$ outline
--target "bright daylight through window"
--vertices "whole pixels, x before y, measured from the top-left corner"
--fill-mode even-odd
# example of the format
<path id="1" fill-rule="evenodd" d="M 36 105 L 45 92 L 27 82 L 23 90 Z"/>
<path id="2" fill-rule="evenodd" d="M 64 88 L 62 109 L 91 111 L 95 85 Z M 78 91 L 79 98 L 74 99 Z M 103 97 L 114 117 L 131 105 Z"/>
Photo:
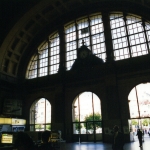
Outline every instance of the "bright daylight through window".
<path id="1" fill-rule="evenodd" d="M 74 101 L 72 107 L 73 126 L 73 133 L 76 134 L 93 134 L 95 132 L 97 134 L 103 133 L 102 132 L 102 126 L 101 121 L 102 123 L 101 108 L 101 103 L 99 98 L 98 97 L 98 96 L 91 92 L 85 92 L 80 94 L 79 94 Z"/>
<path id="2" fill-rule="evenodd" d="M 32 105 L 30 109 L 30 131 L 38 131 L 51 130 L 51 106 L 50 102 L 46 99 L 45 98 L 41 98 L 41 99 L 36 100 Z"/>
<path id="3" fill-rule="evenodd" d="M 37 52 L 35 54 L 31 59 L 28 66 L 26 74 L 26 78 L 30 79 L 45 76 L 54 74 L 58 73 L 60 63 L 66 64 L 65 65 L 66 70 L 70 70 L 74 62 L 77 57 L 77 50 L 82 44 L 82 40 L 84 40 L 89 49 L 98 57 L 102 59 L 105 63 L 107 59 L 107 51 L 111 50 L 114 56 L 114 60 L 119 61 L 117 60 L 127 59 L 143 55 L 149 54 L 150 38 L 150 24 L 140 16 L 136 16 L 132 14 L 128 14 L 120 12 L 113 12 L 107 15 L 110 26 L 109 30 L 107 26 L 107 35 L 109 31 L 112 39 L 112 47 L 110 50 L 110 41 L 105 41 L 106 34 L 104 31 L 106 24 L 108 25 L 108 23 L 104 22 L 106 16 L 100 13 L 94 14 L 73 20 L 72 22 L 64 25 L 64 31 L 61 33 L 65 34 L 61 37 L 59 32 L 56 32 L 48 37 L 48 40 L 46 40 L 37 48 Z M 64 54 L 60 51 L 60 46 L 66 47 Z M 60 54 L 63 54 L 64 60 L 60 60 Z M 65 45 L 60 45 L 60 41 L 66 41 L 61 43 Z M 105 49 L 108 45 L 109 49 Z"/>

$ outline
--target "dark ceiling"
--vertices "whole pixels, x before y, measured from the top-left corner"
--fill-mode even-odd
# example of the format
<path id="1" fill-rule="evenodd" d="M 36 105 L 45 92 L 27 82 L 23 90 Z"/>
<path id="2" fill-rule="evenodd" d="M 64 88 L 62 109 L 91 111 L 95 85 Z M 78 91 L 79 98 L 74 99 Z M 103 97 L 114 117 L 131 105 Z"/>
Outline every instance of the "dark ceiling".
<path id="1" fill-rule="evenodd" d="M 17 21 L 18 20 L 29 10 L 40 1 L 42 0 L 0 0 L 0 44 L 1 46 L 2 42 L 7 34 Z"/>

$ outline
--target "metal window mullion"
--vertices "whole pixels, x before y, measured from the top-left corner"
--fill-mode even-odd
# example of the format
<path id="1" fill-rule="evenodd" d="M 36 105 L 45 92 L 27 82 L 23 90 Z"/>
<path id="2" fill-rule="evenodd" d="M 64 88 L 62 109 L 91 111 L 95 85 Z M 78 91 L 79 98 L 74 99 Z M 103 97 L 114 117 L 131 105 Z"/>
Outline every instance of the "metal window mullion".
<path id="1" fill-rule="evenodd" d="M 58 29 L 59 39 L 59 45 L 56 46 L 59 46 L 59 62 L 55 64 L 59 64 L 59 70 L 63 70 L 61 69 L 66 70 L 66 61 L 67 63 L 66 58 L 66 54 L 65 56 L 66 52 L 66 40 L 65 42 L 66 37 L 65 39 L 66 35 L 64 30 L 64 26 L 61 26 L 59 30 Z M 57 53 L 56 56 L 58 55 Z"/>
<path id="2" fill-rule="evenodd" d="M 50 72 L 50 41 L 48 36 L 48 76 Z"/>
<path id="3" fill-rule="evenodd" d="M 148 41 L 147 35 L 145 27 L 145 22 L 142 18 L 142 24 L 144 31 L 146 42 L 147 47 L 148 51 L 148 53 L 150 53 Z"/>
<path id="4" fill-rule="evenodd" d="M 89 27 L 88 25 L 89 30 L 89 34 L 90 42 L 90 48 L 93 53 L 92 44 L 92 40 L 91 27 L 91 21 L 88 15 L 88 23 Z"/>
<path id="5" fill-rule="evenodd" d="M 50 44 L 51 46 L 51 41 L 49 39 L 49 48 L 48 52 L 49 50 L 48 55 L 48 59 L 49 63 L 48 61 L 49 74 L 51 73 L 50 69 L 51 71 L 51 48 Z"/>
<path id="6" fill-rule="evenodd" d="M 128 32 L 126 20 L 127 20 L 126 17 L 125 13 L 124 15 L 123 13 L 123 19 L 125 24 L 125 28 L 127 37 L 128 45 L 130 57 L 132 57 L 131 53 L 131 49 L 129 37 Z"/>
<path id="7" fill-rule="evenodd" d="M 45 101 L 45 123 L 44 128 L 46 131 L 46 98 Z"/>
<path id="8" fill-rule="evenodd" d="M 138 108 L 139 118 L 141 118 L 139 106 L 138 96 L 136 87 L 135 85 L 135 89 L 137 101 Z"/>
<path id="9" fill-rule="evenodd" d="M 93 92 L 92 94 L 92 105 L 93 117 L 93 122 L 94 120 L 94 109 L 93 96 Z"/>
<path id="10" fill-rule="evenodd" d="M 80 96 L 78 94 L 78 105 L 79 117 L 79 128 L 80 130 L 80 99 L 79 98 Z M 81 129 L 80 131 L 79 129 L 80 132 L 78 133 L 81 133 Z"/>
<path id="11" fill-rule="evenodd" d="M 39 77 L 40 64 L 40 60 L 39 55 L 40 55 L 37 48 L 37 77 Z"/>
<path id="12" fill-rule="evenodd" d="M 78 105 L 79 117 L 79 123 L 80 121 L 80 99 L 79 98 L 80 96 L 78 94 Z"/>
<path id="13" fill-rule="evenodd" d="M 78 32 L 79 32 L 78 29 L 78 25 L 76 20 L 75 21 L 76 34 L 76 39 L 77 49 L 79 48 L 79 44 L 78 41 L 79 43 L 79 39 Z"/>

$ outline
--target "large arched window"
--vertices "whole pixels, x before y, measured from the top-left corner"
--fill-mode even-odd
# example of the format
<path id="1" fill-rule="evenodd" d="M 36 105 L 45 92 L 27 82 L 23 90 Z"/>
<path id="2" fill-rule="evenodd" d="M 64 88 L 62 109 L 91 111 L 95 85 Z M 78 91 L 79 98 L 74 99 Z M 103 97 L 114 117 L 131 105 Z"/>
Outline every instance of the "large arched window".
<path id="1" fill-rule="evenodd" d="M 40 77 L 52 74 L 56 74 L 58 72 L 59 66 L 59 55 L 60 51 L 59 44 L 59 37 L 58 33 L 56 33 L 50 36 L 49 35 L 49 40 L 44 41 L 38 48 L 37 53 L 32 57 L 30 62 L 28 66 L 26 77 L 29 79 Z"/>
<path id="2" fill-rule="evenodd" d="M 130 110 L 130 118 L 141 118 L 150 117 L 150 83 L 143 83 L 145 84 L 140 84 L 134 87 L 131 91 L 128 97 L 129 106 Z"/>
<path id="3" fill-rule="evenodd" d="M 30 131 L 37 131 L 50 130 L 51 128 L 51 106 L 50 102 L 46 99 L 45 98 L 41 98 L 37 100 L 32 104 L 32 105 L 30 109 Z"/>
<path id="4" fill-rule="evenodd" d="M 106 56 L 105 42 L 104 33 L 103 23 L 102 18 L 102 16 L 99 12 L 98 14 L 94 14 L 77 19 L 72 22 L 68 25 L 65 25 L 66 41 L 66 67 L 69 71 L 74 61 L 77 57 L 77 48 L 78 48 L 82 45 L 82 41 L 84 38 L 85 43 L 94 54 L 99 57 L 103 59 L 104 63 L 105 62 Z"/>
<path id="5" fill-rule="evenodd" d="M 149 28 L 150 30 L 150 24 L 146 22 L 139 16 L 135 16 L 130 14 L 118 13 L 111 13 L 110 16 L 110 21 L 112 37 L 115 60 L 119 60 L 128 58 L 133 57 L 135 57 L 147 54 L 149 53 L 149 40 L 150 33 Z"/>
<path id="6" fill-rule="evenodd" d="M 129 58 L 145 55 L 150 53 L 150 23 L 140 16 L 132 14 L 120 12 L 110 12 L 104 15 L 105 14 L 99 13 L 92 14 L 78 18 L 74 20 L 67 24 L 63 25 L 64 29 L 63 35 L 61 40 L 58 32 L 50 36 L 39 46 L 36 54 L 32 57 L 27 69 L 26 77 L 29 79 L 40 77 L 57 73 L 59 69 L 59 65 L 60 66 L 64 66 L 65 63 L 66 70 L 70 70 L 74 62 L 77 57 L 77 50 L 82 44 L 82 40 L 84 40 L 89 49 L 98 57 L 102 59 L 105 63 L 107 58 L 109 58 L 113 56 L 116 61 Z M 60 49 L 64 50 L 66 47 L 65 52 L 60 52 Z M 66 41 L 61 44 L 60 46 L 60 41 Z M 105 28 L 108 32 L 103 32 Z M 64 56 L 60 57 L 60 55 L 61 54 Z M 105 36 L 109 36 L 106 39 Z M 64 48 L 60 48 L 61 45 Z M 58 64 L 63 63 L 62 65 Z M 62 58 L 61 62 L 60 58 Z M 112 39 L 112 41 L 109 40 Z M 111 55 L 112 56 L 106 56 Z"/>
<path id="7" fill-rule="evenodd" d="M 79 94 L 74 101 L 72 105 L 72 111 L 73 129 L 73 134 L 95 134 L 102 133 L 101 123 L 102 119 L 101 112 L 101 103 L 99 98 L 98 97 L 98 96 L 91 92 L 84 92 L 80 94 Z"/>
<path id="8" fill-rule="evenodd" d="M 129 106 L 130 112 L 130 116 L 129 125 L 130 131 L 136 133 L 138 128 L 139 128 L 147 132 L 149 131 L 150 121 L 150 83 L 144 83 L 136 86 L 132 89 L 128 97 Z"/>

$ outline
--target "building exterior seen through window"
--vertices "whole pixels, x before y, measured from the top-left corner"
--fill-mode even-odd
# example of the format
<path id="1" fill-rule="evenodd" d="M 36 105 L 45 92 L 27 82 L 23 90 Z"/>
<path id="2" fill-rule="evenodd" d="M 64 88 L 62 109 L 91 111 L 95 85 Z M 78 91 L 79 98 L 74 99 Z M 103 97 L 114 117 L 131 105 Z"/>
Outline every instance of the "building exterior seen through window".
<path id="1" fill-rule="evenodd" d="M 51 105 L 49 101 L 44 98 L 39 98 L 41 99 L 36 100 L 32 105 L 30 109 L 30 131 L 39 131 L 50 130 L 51 128 Z"/>
<path id="2" fill-rule="evenodd" d="M 139 129 L 139 128 L 146 134 L 147 134 L 150 128 L 150 83 L 143 83 L 134 87 L 129 94 L 128 98 L 130 113 L 130 117 L 129 124 L 130 132 L 134 134 L 132 135 L 136 135 L 137 129 Z"/>
<path id="3" fill-rule="evenodd" d="M 102 133 L 102 126 L 101 105 L 100 100 L 97 95 L 91 92 L 84 92 L 80 94 L 79 94 L 75 99 L 72 105 L 72 111 L 73 129 L 73 134 L 94 134 L 94 133 L 98 134 Z"/>
<path id="4" fill-rule="evenodd" d="M 150 87 L 150 83 L 142 83 L 144 84 L 140 84 L 134 87 L 131 91 L 128 97 L 129 106 L 130 110 L 130 118 L 139 118 L 150 117 L 150 89 L 149 91 Z"/>

